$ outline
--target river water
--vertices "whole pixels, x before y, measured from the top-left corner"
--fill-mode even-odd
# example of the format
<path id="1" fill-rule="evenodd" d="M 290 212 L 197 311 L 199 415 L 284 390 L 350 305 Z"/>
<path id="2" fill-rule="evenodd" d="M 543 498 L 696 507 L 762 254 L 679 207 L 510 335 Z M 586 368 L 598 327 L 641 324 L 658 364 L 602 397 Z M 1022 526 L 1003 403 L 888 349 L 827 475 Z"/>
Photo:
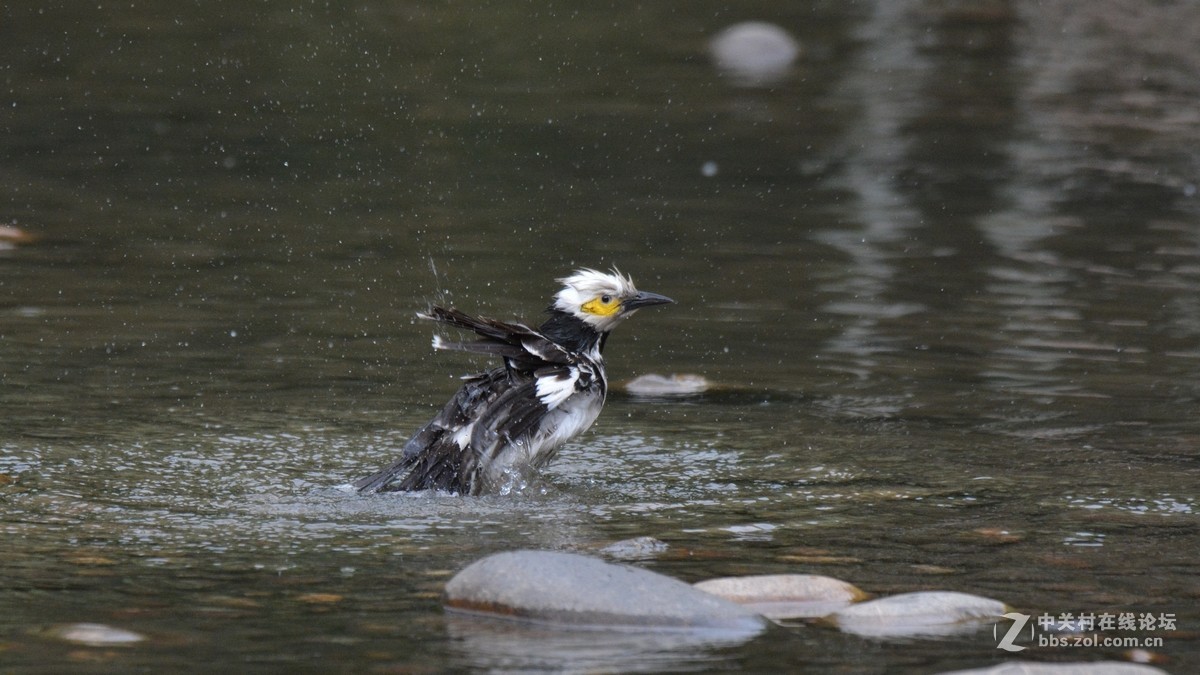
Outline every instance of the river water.
<path id="1" fill-rule="evenodd" d="M 1200 79 L 1200 11 L 1185 3 L 934 1 L 578 6 L 568 3 L 182 3 L 151 0 L 117 6 L 67 3 L 8 8 L 1 28 L 0 219 L 34 238 L 0 250 L 0 668 L 8 672 L 436 672 L 446 670 L 797 670 L 925 673 L 1005 661 L 990 628 L 942 638 L 869 639 L 818 626 L 777 627 L 750 643 L 683 645 L 658 637 L 636 643 L 465 623 L 441 610 L 440 589 L 455 571 L 488 553 L 525 548 L 592 552 L 624 538 L 654 536 L 668 548 L 635 564 L 689 581 L 727 575 L 794 572 L 833 575 L 878 595 L 939 588 L 994 597 L 1029 615 L 1103 613 L 1158 617 L 1157 625 L 1109 634 L 1162 642 L 1148 650 L 1168 672 L 1197 668 L 1200 439 Z M 646 373 L 703 375 L 713 386 L 704 395 L 644 397 L 615 388 L 600 421 L 527 488 L 511 496 L 355 495 L 341 486 L 382 466 L 481 361 L 429 349 L 430 327 L 413 316 L 431 302 L 533 323 L 567 271 L 614 265 L 678 304 L 641 312 L 614 333 L 606 354 L 615 385 Z M 713 70 L 705 42 L 723 26 L 766 17 L 798 37 L 805 52 L 786 78 L 763 88 L 742 87 Z M 138 644 L 90 646 L 63 638 L 62 625 L 93 622 L 144 636 Z M 1129 658 L 1125 649 L 1032 647 L 1019 658 L 1086 661 Z"/>

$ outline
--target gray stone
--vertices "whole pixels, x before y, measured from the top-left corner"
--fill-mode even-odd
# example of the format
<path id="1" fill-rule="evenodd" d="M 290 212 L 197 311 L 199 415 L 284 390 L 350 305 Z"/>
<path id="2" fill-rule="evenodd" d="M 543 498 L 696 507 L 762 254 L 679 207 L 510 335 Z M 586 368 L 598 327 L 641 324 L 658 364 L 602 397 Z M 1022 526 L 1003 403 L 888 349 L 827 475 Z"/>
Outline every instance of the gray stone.
<path id="1" fill-rule="evenodd" d="M 663 630 L 713 630 L 752 635 L 762 631 L 767 623 L 762 617 L 736 604 L 700 591 L 681 581 L 644 569 L 610 563 L 580 554 L 540 551 L 519 551 L 495 554 L 473 563 L 453 577 L 446 585 L 444 601 L 447 609 L 534 621 L 568 627 L 658 629 Z"/>
<path id="2" fill-rule="evenodd" d="M 635 561 L 650 560 L 666 552 L 669 548 L 668 544 L 652 537 L 644 536 L 618 541 L 601 548 L 598 552 L 610 559 L 624 561 Z"/>
<path id="3" fill-rule="evenodd" d="M 633 395 L 644 396 L 683 396 L 701 393 L 710 388 L 710 384 L 703 376 L 691 374 L 675 374 L 668 376 L 656 374 L 645 374 L 630 381 L 625 385 L 626 391 Z"/>
<path id="4" fill-rule="evenodd" d="M 836 612 L 827 618 L 845 632 L 866 636 L 891 637 L 922 635 L 948 635 L 971 631 L 983 621 L 997 622 L 1007 610 L 1003 602 L 987 598 L 963 593 L 946 591 L 922 591 L 891 596 L 856 604 Z"/>

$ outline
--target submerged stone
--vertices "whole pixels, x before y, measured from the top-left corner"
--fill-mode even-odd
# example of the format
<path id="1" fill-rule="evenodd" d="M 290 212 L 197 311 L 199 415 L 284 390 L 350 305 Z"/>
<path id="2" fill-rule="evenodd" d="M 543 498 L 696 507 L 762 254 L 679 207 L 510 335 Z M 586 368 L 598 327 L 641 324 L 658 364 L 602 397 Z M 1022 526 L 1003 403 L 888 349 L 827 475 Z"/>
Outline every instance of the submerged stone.
<path id="1" fill-rule="evenodd" d="M 827 618 L 845 632 L 866 636 L 893 637 L 920 635 L 944 635 L 975 630 L 981 623 L 998 621 L 1007 610 L 1006 606 L 1000 601 L 964 593 L 943 591 L 929 591 L 900 594 L 849 606 L 831 615 Z"/>
<path id="2" fill-rule="evenodd" d="M 144 641 L 146 637 L 134 632 L 97 623 L 74 623 L 53 626 L 46 630 L 47 635 L 69 642 L 96 647 L 107 647 L 131 645 Z"/>
<path id="3" fill-rule="evenodd" d="M 696 588 L 739 604 L 771 619 L 790 619 L 822 617 L 869 597 L 866 593 L 849 583 L 828 576 L 797 574 L 777 574 L 719 578 L 696 583 Z"/>
<path id="4" fill-rule="evenodd" d="M 799 42 L 781 27 L 770 23 L 758 21 L 747 21 L 727 27 L 712 38 L 709 45 L 709 50 L 715 65 L 723 73 L 733 78 L 737 83 L 748 86 L 761 86 L 773 83 L 783 78 L 802 51 Z"/>
<path id="5" fill-rule="evenodd" d="M 24 230 L 13 225 L 0 225 L 0 249 L 9 248 L 11 245 L 32 243 L 36 238 Z"/>
<path id="6" fill-rule="evenodd" d="M 668 376 L 656 374 L 647 374 L 637 377 L 625 384 L 625 388 L 630 394 L 642 396 L 683 396 L 701 393 L 707 390 L 711 385 L 704 376 L 688 374 L 673 374 Z"/>
<path id="7" fill-rule="evenodd" d="M 615 542 L 599 549 L 599 553 L 611 559 L 627 561 L 652 559 L 666 552 L 669 548 L 668 544 L 653 537 L 643 536 Z"/>
<path id="8" fill-rule="evenodd" d="M 444 602 L 448 609 L 578 628 L 626 628 L 672 630 L 712 630 L 750 636 L 762 631 L 766 624 L 762 617 L 738 605 L 695 589 L 689 584 L 648 570 L 611 563 L 579 554 L 541 551 L 517 551 L 491 555 L 468 566 L 446 584 Z"/>

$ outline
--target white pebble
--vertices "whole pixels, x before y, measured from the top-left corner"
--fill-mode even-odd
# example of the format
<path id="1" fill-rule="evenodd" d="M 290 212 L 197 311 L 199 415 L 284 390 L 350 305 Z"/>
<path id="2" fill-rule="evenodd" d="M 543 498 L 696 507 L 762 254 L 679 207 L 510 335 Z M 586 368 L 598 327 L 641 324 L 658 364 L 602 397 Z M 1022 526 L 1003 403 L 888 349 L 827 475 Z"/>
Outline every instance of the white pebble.
<path id="1" fill-rule="evenodd" d="M 733 25 L 719 32 L 710 42 L 710 53 L 718 69 L 737 80 L 739 84 L 750 86 L 760 86 L 773 83 L 783 78 L 801 52 L 800 43 L 782 28 L 768 22 L 750 21 Z"/>

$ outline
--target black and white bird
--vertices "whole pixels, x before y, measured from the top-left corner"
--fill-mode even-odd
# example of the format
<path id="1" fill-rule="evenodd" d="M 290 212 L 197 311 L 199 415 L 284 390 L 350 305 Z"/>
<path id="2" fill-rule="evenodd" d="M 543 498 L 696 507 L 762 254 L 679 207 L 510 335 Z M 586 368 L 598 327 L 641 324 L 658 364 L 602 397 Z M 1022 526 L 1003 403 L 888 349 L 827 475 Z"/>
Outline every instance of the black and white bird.
<path id="1" fill-rule="evenodd" d="M 411 491 L 437 489 L 470 496 L 499 491 L 552 459 L 560 446 L 589 428 L 603 407 L 608 387 L 602 353 L 610 331 L 640 308 L 674 302 L 663 295 L 638 291 L 630 278 L 614 268 L 611 274 L 585 268 L 559 280 L 563 285 L 548 308 L 549 318 L 536 330 L 522 324 L 469 316 L 459 311 L 435 306 L 419 316 L 478 334 L 479 340 L 455 343 L 435 334 L 433 348 L 480 353 L 500 357 L 504 365 L 470 376 L 443 409 L 407 442 L 397 462 L 353 484 L 359 492 Z"/>

